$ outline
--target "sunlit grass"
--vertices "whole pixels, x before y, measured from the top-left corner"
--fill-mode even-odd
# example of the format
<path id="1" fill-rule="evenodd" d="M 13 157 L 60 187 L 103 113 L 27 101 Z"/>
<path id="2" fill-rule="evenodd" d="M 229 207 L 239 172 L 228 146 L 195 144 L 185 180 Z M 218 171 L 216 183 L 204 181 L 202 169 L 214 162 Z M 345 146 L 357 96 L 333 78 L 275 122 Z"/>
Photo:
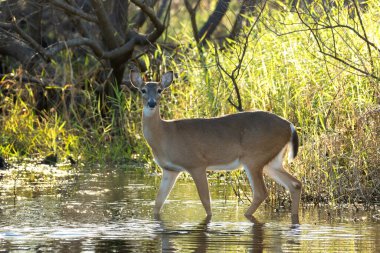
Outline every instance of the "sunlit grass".
<path id="1" fill-rule="evenodd" d="M 295 13 L 286 15 L 272 11 L 265 13 L 263 22 L 259 24 L 249 42 L 247 53 L 242 63 L 242 70 L 238 80 L 244 110 L 268 110 L 288 119 L 296 125 L 301 139 L 300 155 L 293 165 L 286 167 L 304 182 L 304 198 L 311 201 L 327 203 L 352 202 L 365 202 L 378 201 L 380 181 L 378 167 L 380 161 L 378 144 L 379 140 L 379 84 L 377 80 L 365 76 L 342 63 L 326 57 L 320 53 L 317 43 L 299 22 Z M 172 60 L 173 68 L 180 70 L 179 79 L 172 89 L 170 104 L 164 108 L 171 108 L 167 113 L 176 118 L 215 116 L 236 112 L 235 108 L 227 101 L 230 97 L 236 104 L 236 98 L 231 81 L 219 71 L 213 50 L 207 50 L 201 57 L 193 44 L 182 44 L 184 53 Z M 340 39 L 335 41 L 339 56 L 348 61 L 353 62 L 360 68 L 368 69 L 370 56 L 362 40 L 354 40 L 351 31 L 339 31 Z M 222 66 L 231 74 L 238 62 L 238 56 L 242 47 L 241 43 L 234 43 L 222 49 L 218 48 L 218 53 Z M 379 31 L 372 26 L 372 17 L 380 15 L 378 7 L 369 8 L 368 12 L 363 12 L 362 17 L 366 25 L 368 37 L 377 43 L 380 36 Z M 380 65 L 379 54 L 372 52 L 374 71 L 378 74 Z M 266 28 L 273 20 L 277 21 L 276 34 Z M 187 35 L 177 33 L 177 40 L 182 42 Z M 345 12 L 346 23 L 350 25 L 358 21 L 349 19 Z M 328 37 L 329 30 L 321 35 Z M 294 24 L 279 26 L 279 20 L 284 24 Z"/>
<path id="2" fill-rule="evenodd" d="M 297 13 L 266 9 L 248 41 L 247 52 L 241 64 L 240 75 L 236 76 L 244 110 L 265 110 L 273 112 L 293 122 L 299 132 L 301 144 L 299 156 L 292 165 L 286 165 L 288 169 L 304 183 L 304 200 L 322 203 L 359 202 L 379 202 L 380 184 L 379 174 L 380 154 L 378 146 L 380 129 L 379 82 L 352 69 L 343 63 L 320 54 L 318 45 L 310 33 L 299 20 Z M 63 158 L 69 155 L 86 162 L 94 162 L 103 164 L 135 161 L 147 164 L 149 168 L 156 169 L 153 164 L 149 149 L 143 138 L 141 128 L 141 102 L 138 94 L 115 90 L 116 95 L 111 101 L 111 109 L 106 116 L 102 115 L 102 107 L 91 88 L 81 93 L 84 104 L 64 108 L 63 112 L 57 109 L 46 112 L 41 116 L 37 116 L 33 107 L 33 92 L 29 89 L 18 89 L 14 97 L 7 97 L 0 93 L 3 111 L 0 120 L 1 128 L 0 137 L 1 141 L 0 154 L 7 157 L 45 156 L 53 151 Z M 173 51 L 158 48 L 154 54 L 142 58 L 152 77 L 157 78 L 167 70 L 172 69 L 177 75 L 175 82 L 164 95 L 164 101 L 161 105 L 163 119 L 170 119 L 218 116 L 236 112 L 235 108 L 228 100 L 238 103 L 231 79 L 218 68 L 217 57 L 225 70 L 230 74 L 239 62 L 243 40 L 223 45 L 207 44 L 203 51 L 198 49 L 189 29 L 178 29 L 187 25 L 179 24 L 169 32 L 171 42 L 180 46 Z M 354 39 L 352 32 L 341 29 L 334 43 L 340 57 L 348 60 L 365 69 L 373 68 L 374 73 L 379 76 L 380 63 L 379 52 L 372 51 L 372 59 L 362 41 Z M 368 37 L 374 44 L 379 45 L 380 31 L 374 19 L 380 16 L 380 7 L 369 1 L 369 6 L 362 16 Z M 73 66 L 68 59 L 62 74 L 65 80 L 72 81 Z M 235 182 L 249 193 L 248 184 L 240 172 L 236 172 Z M 355 19 L 349 19 L 348 13 L 336 12 L 341 20 L 360 29 Z M 268 182 L 274 196 L 284 196 L 282 188 Z M 326 44 L 332 43 L 329 36 L 330 30 L 321 31 L 321 37 L 326 39 Z M 90 78 L 85 85 L 94 85 Z M 214 54 L 216 45 L 218 56 Z"/>

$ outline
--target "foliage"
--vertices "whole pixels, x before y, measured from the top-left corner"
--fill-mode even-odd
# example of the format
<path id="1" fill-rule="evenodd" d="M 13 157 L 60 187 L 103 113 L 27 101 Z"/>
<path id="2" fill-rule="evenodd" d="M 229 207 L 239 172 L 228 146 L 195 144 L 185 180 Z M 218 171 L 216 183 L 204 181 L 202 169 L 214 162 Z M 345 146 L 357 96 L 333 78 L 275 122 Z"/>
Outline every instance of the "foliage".
<path id="1" fill-rule="evenodd" d="M 379 82 L 378 78 L 380 68 L 379 53 L 367 49 L 366 42 L 354 37 L 352 30 L 341 27 L 334 31 L 337 38 L 333 41 L 328 40 L 331 30 L 320 30 L 318 36 L 323 37 L 325 49 L 321 49 L 321 40 L 313 39 L 313 34 L 299 19 L 299 12 L 274 11 L 266 8 L 260 23 L 255 27 L 253 35 L 249 39 L 246 57 L 239 63 L 244 40 L 244 35 L 240 42 L 233 41 L 214 50 L 199 52 L 194 44 L 185 44 L 187 34 L 177 34 L 176 40 L 183 46 L 172 59 L 172 66 L 179 74 L 178 85 L 173 88 L 170 104 L 166 106 L 167 118 L 203 117 L 216 116 L 235 112 L 235 107 L 226 101 L 236 100 L 233 83 L 227 75 L 219 69 L 218 58 L 227 73 L 232 73 L 237 65 L 241 65 L 240 75 L 237 77 L 244 110 L 266 110 L 271 111 L 288 119 L 296 125 L 301 137 L 301 148 L 300 155 L 294 165 L 288 166 L 304 183 L 304 198 L 310 201 L 330 203 L 347 202 L 375 202 L 379 200 L 380 186 L 378 165 L 380 161 L 378 144 L 380 140 Z M 378 6 L 369 4 L 368 8 L 360 14 L 365 26 L 368 40 L 379 46 L 380 31 L 372 23 L 372 18 L 380 14 Z M 321 16 L 319 22 L 323 23 L 334 14 L 333 19 L 348 26 L 357 27 L 359 16 L 353 17 L 342 8 L 332 10 L 332 14 Z M 326 57 L 326 50 L 335 55 L 338 59 Z M 373 68 L 366 76 L 360 70 Z M 335 52 L 325 48 L 336 48 Z"/>
<path id="2" fill-rule="evenodd" d="M 369 1 L 366 9 L 355 15 L 346 11 L 345 6 L 331 7 L 331 13 L 320 9 L 321 5 L 309 6 L 308 12 L 301 9 L 290 11 L 284 6 L 275 10 L 270 4 L 263 9 L 260 20 L 256 23 L 256 17 L 246 17 L 256 26 L 247 28 L 237 40 L 227 40 L 221 45 L 210 42 L 200 47 L 191 37 L 189 29 L 174 29 L 170 31 L 171 42 L 178 46 L 173 50 L 157 46 L 155 53 L 141 57 L 148 70 L 147 75 L 157 80 L 167 69 L 172 69 L 178 75 L 170 90 L 164 95 L 166 102 L 161 105 L 162 116 L 166 119 L 177 118 L 212 117 L 236 112 L 236 88 L 228 74 L 239 66 L 239 72 L 234 77 L 241 95 L 242 109 L 247 110 L 268 110 L 288 119 L 295 124 L 300 135 L 301 144 L 299 156 L 292 165 L 286 167 L 304 183 L 304 200 L 327 203 L 356 202 L 374 203 L 380 199 L 380 177 L 378 168 L 380 163 L 379 143 L 380 123 L 379 90 L 380 52 L 368 48 L 368 42 L 379 45 L 380 32 L 373 19 L 380 16 L 380 10 L 375 1 Z M 71 155 L 84 161 L 101 163 L 135 161 L 147 163 L 149 167 L 153 166 L 149 150 L 143 139 L 140 125 L 141 103 L 137 93 L 116 89 L 112 102 L 112 111 L 105 116 L 95 94 L 89 89 L 82 92 L 83 101 L 82 106 L 66 107 L 63 114 L 56 107 L 38 116 L 31 107 L 34 96 L 32 88 L 23 88 L 11 96 L 0 93 L 2 111 L 0 136 L 1 140 L 0 152 L 7 157 L 58 152 L 61 157 Z M 239 186 L 249 193 L 247 180 L 237 171 L 235 175 Z M 267 182 L 275 196 L 283 196 L 283 190 L 271 182 Z M 366 40 L 347 27 L 353 27 L 362 34 L 359 18 L 365 25 Z M 333 28 L 322 28 L 321 24 L 331 24 L 335 21 L 346 25 Z M 15 87 L 24 85 L 13 79 Z M 245 45 L 247 50 L 242 58 L 242 50 Z M 222 177 L 231 179 L 230 174 Z M 2 87 L 8 81 L 2 80 Z"/>

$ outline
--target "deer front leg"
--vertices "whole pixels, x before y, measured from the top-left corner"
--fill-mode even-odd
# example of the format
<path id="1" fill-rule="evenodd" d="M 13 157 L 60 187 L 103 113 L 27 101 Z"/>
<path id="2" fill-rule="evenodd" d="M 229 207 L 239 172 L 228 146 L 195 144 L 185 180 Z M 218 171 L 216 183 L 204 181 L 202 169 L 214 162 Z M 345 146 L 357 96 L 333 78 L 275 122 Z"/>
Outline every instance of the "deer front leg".
<path id="1" fill-rule="evenodd" d="M 207 214 L 207 216 L 211 216 L 212 215 L 211 206 L 211 201 L 210 194 L 208 186 L 207 174 L 205 169 L 201 168 L 202 169 L 196 169 L 188 172 L 191 174 L 197 188 L 198 194 L 205 210 Z"/>
<path id="2" fill-rule="evenodd" d="M 176 171 L 172 171 L 164 169 L 163 170 L 163 174 L 162 179 L 160 185 L 159 191 L 156 198 L 154 210 L 154 215 L 158 215 L 164 204 L 164 203 L 172 189 L 180 172 Z"/>

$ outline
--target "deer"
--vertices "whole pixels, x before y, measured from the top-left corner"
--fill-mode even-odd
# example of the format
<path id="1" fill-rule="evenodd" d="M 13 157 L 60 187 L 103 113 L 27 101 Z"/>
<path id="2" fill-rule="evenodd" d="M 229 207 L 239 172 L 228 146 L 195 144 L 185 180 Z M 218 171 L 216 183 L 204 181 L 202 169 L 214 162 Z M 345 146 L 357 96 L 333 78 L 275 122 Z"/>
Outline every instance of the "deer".
<path id="1" fill-rule="evenodd" d="M 299 145 L 299 140 L 297 132 L 293 124 L 279 116 L 265 111 L 241 112 L 213 118 L 198 118 L 167 120 L 161 119 L 159 107 L 163 91 L 171 85 L 174 79 L 172 70 L 162 75 L 161 81 L 157 82 L 150 81 L 145 82 L 138 71 L 130 71 L 130 83 L 141 93 L 143 106 L 142 111 L 142 128 L 143 134 L 151 150 L 155 162 L 162 170 L 162 176 L 153 211 L 155 215 L 159 214 L 178 177 L 183 172 L 188 172 L 194 181 L 200 200 L 208 217 L 212 215 L 210 195 L 207 174 L 207 170 L 233 170 L 243 167 L 252 190 L 253 199 L 245 213 L 245 217 L 252 217 L 264 200 L 269 196 L 264 180 L 264 173 L 288 190 L 291 198 L 291 219 L 293 224 L 299 224 L 299 217 L 298 213 L 302 186 L 301 182 L 284 169 L 283 162 L 287 151 L 289 163 L 297 156 Z"/>

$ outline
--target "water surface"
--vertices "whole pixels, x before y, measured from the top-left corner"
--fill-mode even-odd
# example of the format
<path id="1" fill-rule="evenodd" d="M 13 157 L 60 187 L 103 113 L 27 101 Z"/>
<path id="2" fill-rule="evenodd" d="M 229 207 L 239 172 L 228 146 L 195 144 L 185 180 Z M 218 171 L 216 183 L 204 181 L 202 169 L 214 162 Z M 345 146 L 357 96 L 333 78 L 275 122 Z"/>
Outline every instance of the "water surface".
<path id="1" fill-rule="evenodd" d="M 142 171 L 125 172 L 115 169 L 108 172 L 84 173 L 49 191 L 38 190 L 38 185 L 33 185 L 32 195 L 20 187 L 15 190 L 16 195 L 10 193 L 9 189 L 1 188 L 0 207 L 0 252 L 375 252 L 380 250 L 380 212 L 375 208 L 371 211 L 354 210 L 342 208 L 333 210 L 313 207 L 302 208 L 300 218 L 301 225 L 293 227 L 290 223 L 290 214 L 288 208 L 278 210 L 268 206 L 261 206 L 254 219 L 248 220 L 243 214 L 249 203 L 240 203 L 233 195 L 230 186 L 222 184 L 212 183 L 213 215 L 212 219 L 205 219 L 205 213 L 196 193 L 194 183 L 188 179 L 178 181 L 165 206 L 161 217 L 153 217 L 152 212 L 155 196 L 160 178 L 150 175 L 144 175 Z"/>

